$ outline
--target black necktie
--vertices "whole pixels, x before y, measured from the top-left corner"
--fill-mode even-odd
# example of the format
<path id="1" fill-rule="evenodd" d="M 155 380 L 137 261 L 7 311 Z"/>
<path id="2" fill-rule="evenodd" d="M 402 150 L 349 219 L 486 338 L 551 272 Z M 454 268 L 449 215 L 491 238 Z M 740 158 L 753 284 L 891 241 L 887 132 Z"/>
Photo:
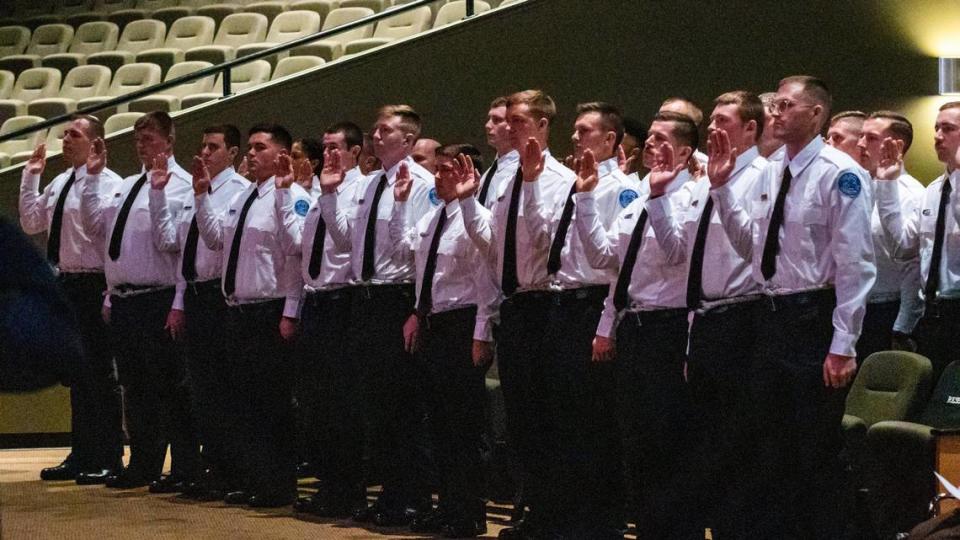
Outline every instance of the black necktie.
<path id="1" fill-rule="evenodd" d="M 135 183 L 132 188 L 120 209 L 110 240 L 108 253 L 112 261 L 116 261 L 120 255 L 121 245 L 125 226 L 130 210 L 136 199 L 139 192 L 147 180 L 147 173 L 144 173 Z"/>
<path id="2" fill-rule="evenodd" d="M 642 242 L 644 230 L 648 215 L 646 209 L 643 209 L 633 230 L 628 248 L 621 265 L 614 291 L 614 305 L 616 310 L 619 311 L 627 307 L 628 299 L 628 290 L 633 271 Z"/>
<path id="3" fill-rule="evenodd" d="M 561 256 L 567 234 L 572 218 L 575 205 L 573 196 L 576 192 L 576 183 L 574 183 L 566 200 L 557 231 L 552 243 L 548 258 L 547 268 L 548 274 L 554 275 L 561 267 Z"/>
<path id="4" fill-rule="evenodd" d="M 769 280 L 776 273 L 776 257 L 779 250 L 779 234 L 784 218 L 784 210 L 785 200 L 791 184 L 792 176 L 789 166 L 784 169 L 782 181 L 771 216 L 764 245 L 761 262 L 761 271 L 764 279 Z"/>
<path id="5" fill-rule="evenodd" d="M 498 160 L 495 160 L 485 176 L 478 198 L 478 202 L 482 205 L 485 206 L 492 179 L 496 173 L 498 166 Z"/>
<path id="6" fill-rule="evenodd" d="M 184 249 L 181 273 L 184 279 L 188 282 L 195 281 L 197 277 L 196 264 L 196 259 L 198 244 L 198 238 L 199 234 L 196 214 L 193 215 L 189 229 Z"/>
<path id="7" fill-rule="evenodd" d="M 308 273 L 311 279 L 316 279 L 320 272 L 322 264 L 322 257 L 325 239 L 325 221 L 321 215 L 318 215 L 318 222 L 315 231 L 312 245 L 311 254 L 308 266 Z"/>
<path id="8" fill-rule="evenodd" d="M 235 290 L 237 265 L 241 243 L 241 239 L 244 228 L 245 220 L 249 210 L 259 193 L 258 188 L 256 185 L 242 207 L 232 242 L 227 264 L 226 272 L 224 278 L 224 291 L 227 296 L 232 295 Z"/>
<path id="9" fill-rule="evenodd" d="M 945 225 L 947 208 L 952 188 L 948 177 L 946 177 L 942 187 L 935 227 L 935 234 L 927 282 L 924 291 L 925 298 L 929 301 L 935 300 L 937 290 L 939 286 L 940 268 L 942 257 L 943 247 L 945 232 Z"/>
<path id="10" fill-rule="evenodd" d="M 433 279 L 436 269 L 438 247 L 443 233 L 443 228 L 447 218 L 446 208 L 442 208 L 433 235 L 429 249 L 428 257 L 425 266 L 423 279 L 419 299 L 416 310 L 418 314 L 422 317 L 430 313 L 432 306 L 432 285 Z"/>
<path id="11" fill-rule="evenodd" d="M 699 304 L 702 297 L 702 275 L 706 240 L 713 208 L 713 199 L 708 195 L 698 226 L 697 232 L 690 261 L 690 266 L 688 278 L 686 300 L 688 309 L 695 309 Z"/>
<path id="12" fill-rule="evenodd" d="M 75 181 L 75 170 L 70 176 L 64 185 L 58 198 L 52 218 L 49 233 L 47 247 L 47 258 L 51 264 L 55 265 L 59 263 L 59 252 L 61 243 L 62 221 L 64 207 L 68 193 Z"/>
<path id="13" fill-rule="evenodd" d="M 513 294 L 518 287 L 516 231 L 517 225 L 520 194 L 523 182 L 522 175 L 522 170 L 519 166 L 511 190 L 511 199 L 509 204 L 504 243 L 502 276 L 501 277 L 501 289 L 508 296 Z"/>
<path id="14" fill-rule="evenodd" d="M 382 194 L 387 184 L 387 177 L 384 173 L 381 177 L 378 184 L 371 204 L 365 231 L 361 277 L 362 281 L 367 281 L 374 275 L 375 267 L 374 254 L 376 235 L 376 224 L 378 209 Z"/>

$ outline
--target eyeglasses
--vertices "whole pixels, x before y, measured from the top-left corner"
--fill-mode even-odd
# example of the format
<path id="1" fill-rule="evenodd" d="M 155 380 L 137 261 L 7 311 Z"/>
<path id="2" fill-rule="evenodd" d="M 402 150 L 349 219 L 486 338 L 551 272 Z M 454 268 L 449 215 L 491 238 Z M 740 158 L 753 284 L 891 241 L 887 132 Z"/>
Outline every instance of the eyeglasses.
<path id="1" fill-rule="evenodd" d="M 810 108 L 816 106 L 813 104 L 803 104 L 785 98 L 783 99 L 774 101 L 769 104 L 767 108 L 768 112 L 782 114 L 791 109 L 798 107 Z"/>

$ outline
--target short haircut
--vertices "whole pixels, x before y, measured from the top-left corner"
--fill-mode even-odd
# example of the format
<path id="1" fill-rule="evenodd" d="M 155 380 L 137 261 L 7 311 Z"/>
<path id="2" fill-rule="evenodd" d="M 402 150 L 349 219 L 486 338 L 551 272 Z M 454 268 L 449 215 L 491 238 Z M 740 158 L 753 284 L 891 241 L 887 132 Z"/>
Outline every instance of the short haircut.
<path id="1" fill-rule="evenodd" d="M 499 96 L 492 101 L 488 109 L 492 109 L 500 107 L 506 107 L 508 104 L 508 96 Z"/>
<path id="2" fill-rule="evenodd" d="M 788 84 L 798 84 L 802 86 L 805 95 L 824 108 L 824 118 L 829 118 L 832 108 L 832 97 L 828 87 L 824 81 L 816 77 L 804 75 L 798 75 L 782 78 L 778 84 L 778 88 Z"/>
<path id="3" fill-rule="evenodd" d="M 892 134 L 904 142 L 904 147 L 903 152 L 906 152 L 912 144 L 913 138 L 913 127 L 911 122 L 903 115 L 894 111 L 884 110 L 872 112 L 868 118 L 873 119 L 882 119 L 890 122 L 889 129 Z M 960 102 L 957 102 L 959 108 Z"/>
<path id="4" fill-rule="evenodd" d="M 82 120 L 86 121 L 88 125 L 87 134 L 91 139 L 102 138 L 105 136 L 105 130 L 102 122 L 96 117 L 92 115 L 77 114 L 73 114 L 69 117 L 70 123 L 78 120 Z"/>
<path id="5" fill-rule="evenodd" d="M 633 136 L 642 146 L 648 135 L 646 126 L 640 121 L 631 117 L 623 117 L 624 132 L 627 135 Z"/>
<path id="6" fill-rule="evenodd" d="M 759 98 L 765 107 L 771 106 L 775 98 L 776 94 L 775 92 L 766 92 L 759 94 Z"/>
<path id="7" fill-rule="evenodd" d="M 690 116 L 696 125 L 699 126 L 703 123 L 703 112 L 691 99 L 680 96 L 672 96 L 674 97 L 669 97 L 662 102 L 661 107 L 668 105 L 675 102 L 681 102 L 687 105 L 691 110 Z"/>
<path id="8" fill-rule="evenodd" d="M 290 152 L 292 145 L 292 137 L 287 129 L 278 124 L 268 123 L 259 123 L 250 128 L 248 135 L 249 137 L 257 133 L 267 133 L 274 142 L 278 144 L 286 150 Z"/>
<path id="9" fill-rule="evenodd" d="M 239 130 L 235 125 L 229 124 L 219 124 L 206 127 L 202 132 L 203 135 L 214 134 L 222 134 L 226 145 L 227 149 L 234 147 L 240 147 L 241 143 L 241 134 Z"/>
<path id="10" fill-rule="evenodd" d="M 942 105 L 939 109 L 939 111 L 943 111 L 948 109 L 959 108 L 960 108 L 960 101 L 951 101 L 953 102 L 948 102 Z"/>
<path id="11" fill-rule="evenodd" d="M 362 152 L 367 153 L 372 155 L 374 151 L 374 142 L 371 133 L 367 132 L 363 132 L 363 139 Z"/>
<path id="12" fill-rule="evenodd" d="M 313 169 L 315 174 L 319 175 L 322 170 L 324 158 L 323 155 L 323 145 L 320 140 L 313 138 L 303 138 L 296 140 L 300 145 L 302 150 L 306 158 L 310 160 L 317 160 L 317 164 Z"/>
<path id="13" fill-rule="evenodd" d="M 405 133 L 414 135 L 414 140 L 419 139 L 422 127 L 422 123 L 420 115 L 411 107 L 407 105 L 387 105 L 382 107 L 378 112 L 378 118 L 392 116 L 396 116 L 400 118 L 400 127 Z"/>
<path id="14" fill-rule="evenodd" d="M 755 121 L 757 128 L 756 137 L 759 138 L 762 133 L 764 125 L 764 105 L 760 98 L 752 92 L 740 90 L 723 93 L 714 100 L 715 106 L 726 105 L 737 105 L 738 114 L 742 122 L 747 123 L 751 120 Z"/>
<path id="15" fill-rule="evenodd" d="M 624 125 L 622 113 L 619 108 L 611 104 L 603 102 L 590 102 L 577 105 L 577 117 L 593 112 L 599 113 L 601 126 L 607 131 L 612 131 L 615 133 L 614 150 L 622 141 L 624 133 Z"/>
<path id="16" fill-rule="evenodd" d="M 688 115 L 671 111 L 658 112 L 654 117 L 652 121 L 659 121 L 672 122 L 674 126 L 673 134 L 680 142 L 691 147 L 692 150 L 697 150 L 699 142 L 699 136 L 698 127 Z"/>
<path id="17" fill-rule="evenodd" d="M 151 129 L 158 132 L 166 137 L 175 137 L 175 129 L 172 119 L 168 113 L 159 110 L 149 112 L 137 119 L 134 125 L 134 132 L 146 129 Z"/>
<path id="18" fill-rule="evenodd" d="M 847 120 L 862 125 L 863 121 L 867 119 L 867 114 L 861 111 L 855 110 L 851 110 L 847 111 L 843 111 L 836 114 L 831 118 L 830 123 L 831 126 L 841 120 Z"/>
<path id="19" fill-rule="evenodd" d="M 546 118 L 549 127 L 556 115 L 556 106 L 554 101 L 551 97 L 540 90 L 532 89 L 514 93 L 508 97 L 508 107 L 521 104 L 526 104 L 529 108 L 531 114 L 538 120 Z"/>
<path id="20" fill-rule="evenodd" d="M 359 146 L 362 147 L 364 143 L 364 134 L 360 128 L 354 123 L 347 121 L 343 121 L 331 125 L 326 128 L 324 134 L 331 134 L 342 133 L 348 150 L 353 147 Z"/>
<path id="21" fill-rule="evenodd" d="M 470 157 L 476 169 L 481 171 L 484 169 L 481 152 L 473 144 L 456 143 L 458 144 L 449 144 L 439 147 L 436 151 L 436 155 L 454 159 L 460 154 Z"/>

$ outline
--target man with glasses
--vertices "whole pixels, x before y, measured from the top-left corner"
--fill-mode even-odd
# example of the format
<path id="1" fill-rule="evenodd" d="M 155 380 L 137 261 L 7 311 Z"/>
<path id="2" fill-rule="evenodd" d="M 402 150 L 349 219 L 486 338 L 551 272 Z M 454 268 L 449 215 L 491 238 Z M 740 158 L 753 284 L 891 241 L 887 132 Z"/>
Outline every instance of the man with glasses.
<path id="1" fill-rule="evenodd" d="M 757 511 L 743 511 L 735 538 L 840 538 L 844 522 L 840 510 L 841 471 L 839 461 L 839 433 L 847 387 L 856 372 L 856 343 L 860 333 L 866 299 L 877 277 L 870 229 L 870 197 L 866 174 L 852 158 L 825 144 L 820 133 L 829 116 L 831 96 L 824 82 L 808 75 L 781 79 L 773 106 L 773 130 L 786 146 L 784 154 L 771 160 L 753 191 L 739 201 L 722 171 L 716 170 L 711 180 L 719 213 L 727 229 L 738 228 L 745 232 L 732 239 L 740 253 L 751 255 L 753 275 L 765 295 L 758 313 L 755 364 L 752 374 L 755 403 L 764 405 L 757 410 L 757 464 L 754 480 L 758 485 L 751 491 Z"/>

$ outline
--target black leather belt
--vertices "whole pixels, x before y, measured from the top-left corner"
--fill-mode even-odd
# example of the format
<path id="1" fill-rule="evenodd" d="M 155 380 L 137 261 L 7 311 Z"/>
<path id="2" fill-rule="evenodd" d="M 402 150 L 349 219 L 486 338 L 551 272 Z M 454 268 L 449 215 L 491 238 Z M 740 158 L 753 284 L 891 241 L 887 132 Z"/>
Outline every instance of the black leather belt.
<path id="1" fill-rule="evenodd" d="M 686 318 L 689 311 L 685 308 L 672 308 L 647 311 L 629 311 L 625 314 L 624 321 L 630 320 L 639 326 L 661 322 L 676 318 Z"/>
<path id="2" fill-rule="evenodd" d="M 803 307 L 822 304 L 831 302 L 835 302 L 835 292 L 833 288 L 829 288 L 778 296 L 767 296 L 763 299 L 761 304 L 766 311 L 774 312 L 792 308 Z"/>

